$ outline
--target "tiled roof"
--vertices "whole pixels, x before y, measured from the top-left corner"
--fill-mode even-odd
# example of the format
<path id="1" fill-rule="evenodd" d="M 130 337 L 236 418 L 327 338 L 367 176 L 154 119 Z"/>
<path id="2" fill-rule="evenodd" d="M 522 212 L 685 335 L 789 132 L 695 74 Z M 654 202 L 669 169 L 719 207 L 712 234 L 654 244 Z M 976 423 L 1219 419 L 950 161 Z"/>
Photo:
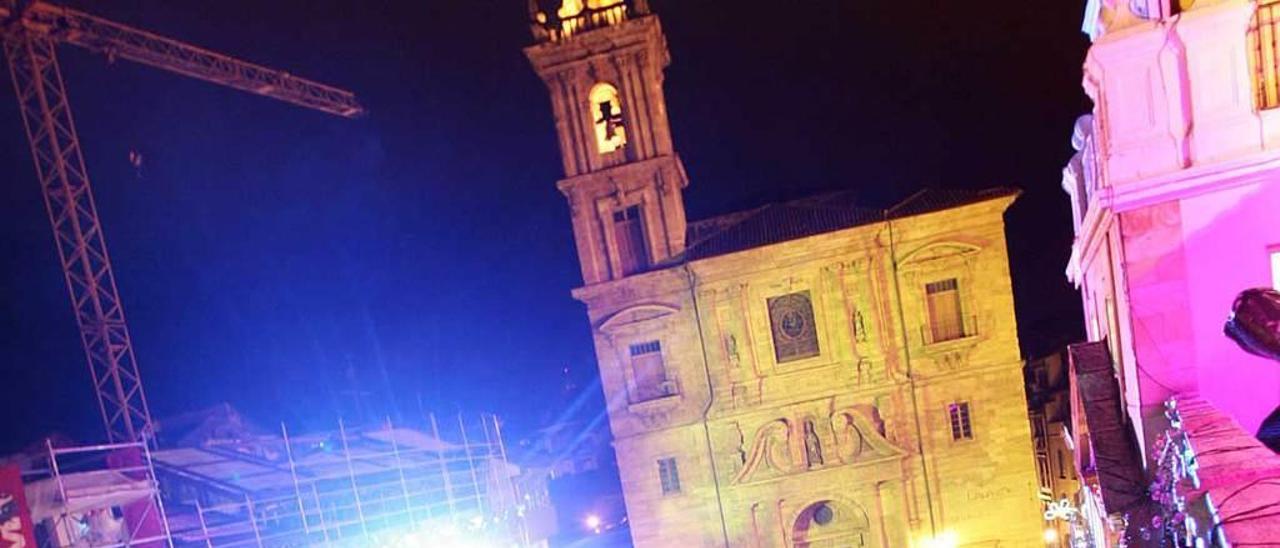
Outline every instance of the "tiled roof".
<path id="1" fill-rule="evenodd" d="M 851 191 L 830 193 L 794 201 L 771 204 L 747 211 L 738 212 L 690 223 L 687 234 L 688 246 L 678 261 L 689 261 L 707 258 L 892 219 L 922 214 L 1017 194 L 1019 190 L 1008 188 L 994 188 L 982 190 L 924 190 L 886 209 L 865 206 L 857 200 Z"/>

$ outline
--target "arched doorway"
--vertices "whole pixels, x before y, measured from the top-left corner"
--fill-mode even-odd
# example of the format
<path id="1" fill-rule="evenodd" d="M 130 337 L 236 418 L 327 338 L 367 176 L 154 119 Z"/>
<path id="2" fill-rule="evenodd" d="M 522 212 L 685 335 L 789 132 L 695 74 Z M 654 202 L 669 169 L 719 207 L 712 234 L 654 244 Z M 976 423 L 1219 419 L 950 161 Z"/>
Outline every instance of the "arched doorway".
<path id="1" fill-rule="evenodd" d="M 860 548 L 871 545 L 871 533 L 869 521 L 864 511 L 855 505 L 828 500 L 812 503 L 799 513 L 795 521 L 792 532 L 792 547 L 797 548 Z"/>

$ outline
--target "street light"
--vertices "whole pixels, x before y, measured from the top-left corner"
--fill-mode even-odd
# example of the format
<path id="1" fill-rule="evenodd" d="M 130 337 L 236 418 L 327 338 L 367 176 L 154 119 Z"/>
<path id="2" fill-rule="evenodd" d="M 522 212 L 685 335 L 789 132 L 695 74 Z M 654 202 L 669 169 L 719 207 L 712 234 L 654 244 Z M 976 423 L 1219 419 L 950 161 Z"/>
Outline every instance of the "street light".
<path id="1" fill-rule="evenodd" d="M 600 533 L 601 519 L 598 515 L 594 514 L 589 514 L 584 520 L 584 525 L 598 535 Z"/>
<path id="2" fill-rule="evenodd" d="M 958 544 L 957 535 L 952 531 L 946 531 L 929 538 L 922 539 L 921 548 L 957 548 Z"/>

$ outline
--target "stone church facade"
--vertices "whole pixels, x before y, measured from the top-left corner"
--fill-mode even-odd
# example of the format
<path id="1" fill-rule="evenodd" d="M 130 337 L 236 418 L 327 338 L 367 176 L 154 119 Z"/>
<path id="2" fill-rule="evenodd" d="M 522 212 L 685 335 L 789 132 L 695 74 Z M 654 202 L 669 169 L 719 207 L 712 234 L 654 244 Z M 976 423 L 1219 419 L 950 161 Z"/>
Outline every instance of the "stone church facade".
<path id="1" fill-rule="evenodd" d="M 643 0 L 568 0 L 549 7 L 530 0 L 536 43 L 525 52 L 549 89 L 566 177 L 557 185 L 568 200 L 584 282 L 572 295 L 587 306 L 634 540 L 638 547 L 761 546 L 1042 546 L 1042 520 L 1017 338 L 1002 215 L 1017 195 L 1011 190 L 922 192 L 888 209 L 865 209 L 845 194 L 834 194 L 688 223 L 681 196 L 689 184 L 669 132 L 662 83 L 669 56 L 660 24 Z"/>

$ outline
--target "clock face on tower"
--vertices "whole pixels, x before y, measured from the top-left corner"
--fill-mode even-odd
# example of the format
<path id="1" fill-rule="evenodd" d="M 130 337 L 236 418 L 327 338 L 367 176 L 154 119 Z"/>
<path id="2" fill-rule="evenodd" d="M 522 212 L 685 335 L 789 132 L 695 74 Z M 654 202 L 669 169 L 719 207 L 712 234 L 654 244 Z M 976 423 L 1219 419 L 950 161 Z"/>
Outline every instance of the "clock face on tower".
<path id="1" fill-rule="evenodd" d="M 782 363 L 820 355 L 812 304 L 808 290 L 770 298 L 767 302 L 777 363 Z"/>

